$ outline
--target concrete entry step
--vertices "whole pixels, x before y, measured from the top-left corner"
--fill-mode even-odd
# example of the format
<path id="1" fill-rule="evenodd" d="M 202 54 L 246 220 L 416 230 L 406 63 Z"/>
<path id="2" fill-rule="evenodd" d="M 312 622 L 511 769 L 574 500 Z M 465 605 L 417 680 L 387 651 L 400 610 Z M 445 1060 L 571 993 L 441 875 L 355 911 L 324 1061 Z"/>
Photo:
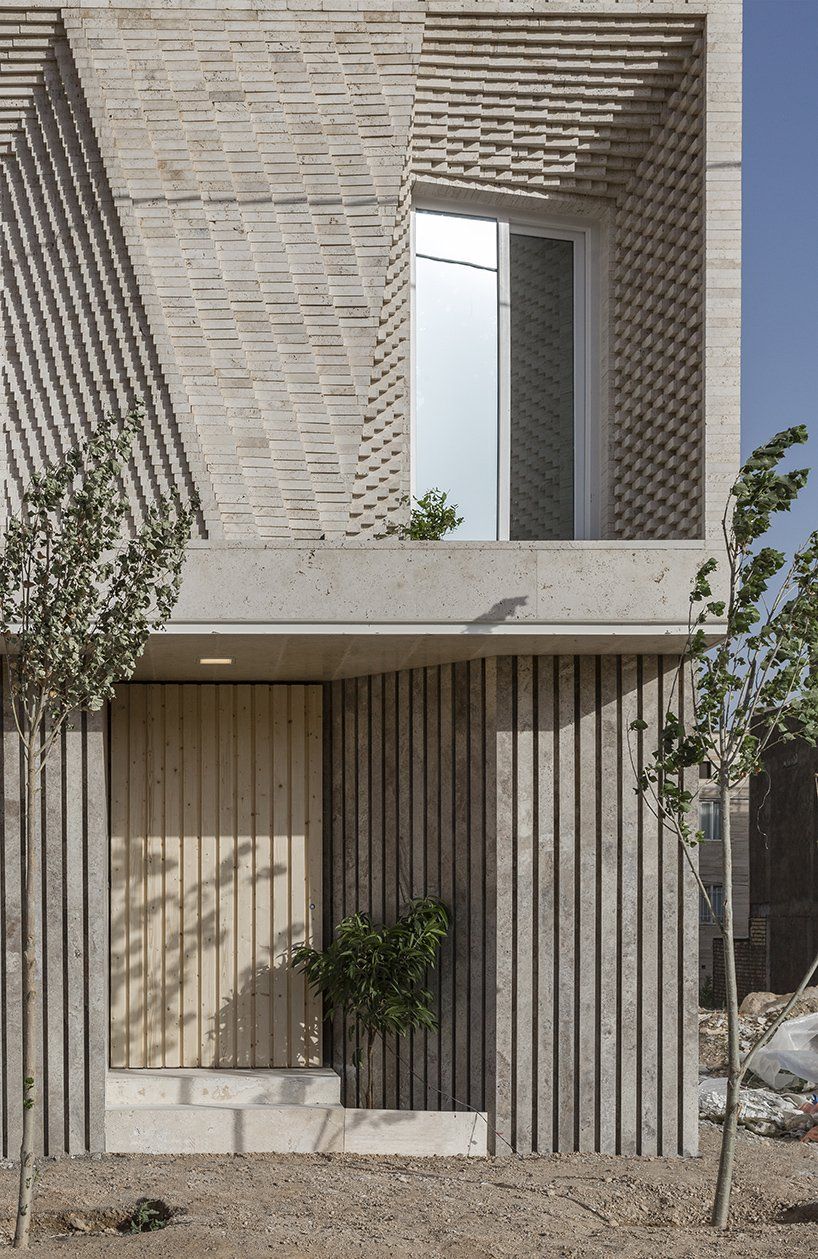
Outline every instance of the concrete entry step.
<path id="1" fill-rule="evenodd" d="M 117 1108 L 188 1107 L 233 1105 L 250 1106 L 330 1107 L 340 1105 L 340 1077 L 330 1068 L 248 1069 L 159 1068 L 108 1071 L 106 1085 L 106 1105 L 108 1109 Z"/>
<path id="2" fill-rule="evenodd" d="M 106 1109 L 106 1148 L 109 1153 L 145 1153 L 168 1154 L 337 1152 L 343 1149 L 345 1112 L 341 1106 L 248 1104 L 244 1103 L 113 1106 L 109 1103 Z"/>
<path id="3" fill-rule="evenodd" d="M 106 1112 L 106 1151 L 125 1154 L 340 1153 L 422 1156 L 453 1156 L 482 1157 L 487 1153 L 487 1116 L 475 1113 L 347 1110 L 340 1106 L 304 1106 L 228 1104 L 107 1106 Z"/>

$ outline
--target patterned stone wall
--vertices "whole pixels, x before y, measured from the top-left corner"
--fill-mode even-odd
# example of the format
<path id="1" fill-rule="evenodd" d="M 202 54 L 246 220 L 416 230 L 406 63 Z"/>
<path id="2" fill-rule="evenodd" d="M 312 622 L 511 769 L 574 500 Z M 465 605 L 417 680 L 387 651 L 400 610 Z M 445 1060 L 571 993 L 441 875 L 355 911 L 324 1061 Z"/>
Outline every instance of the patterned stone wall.
<path id="1" fill-rule="evenodd" d="M 600 201 L 613 209 L 620 241 L 610 285 L 614 312 L 613 357 L 616 383 L 609 399 L 610 416 L 600 452 L 603 536 L 696 537 L 701 526 L 703 229 L 701 19 L 692 14 L 643 15 L 638 13 L 554 14 L 542 3 L 534 11 L 434 4 L 427 15 L 417 78 L 409 175 L 444 196 L 466 197 L 471 190 L 526 198 L 524 213 L 598 212 Z M 385 373 L 391 378 L 390 407 L 366 426 L 351 510 L 350 531 L 373 528 L 396 509 L 408 482 L 408 394 L 397 386 L 408 375 L 408 326 L 396 316 L 394 301 L 384 308 L 384 327 L 397 346 Z M 663 324 L 657 345 L 645 333 L 661 304 L 675 324 L 672 335 Z M 671 165 L 672 144 L 681 142 L 680 167 Z M 640 272 L 637 257 L 644 236 L 649 249 Z M 647 366 L 634 361 L 637 346 L 647 352 Z M 620 483 L 635 457 L 636 473 Z"/>
<path id="2" fill-rule="evenodd" d="M 186 493 L 193 487 L 190 463 L 137 285 L 69 45 L 56 14 L 41 13 L 38 20 L 6 11 L 0 23 L 0 37 L 13 43 L 15 60 L 0 64 L 0 86 L 9 91 L 0 128 L 0 261 L 2 265 L 0 324 L 4 346 L 2 376 L 4 463 L 2 511 L 14 511 L 22 488 L 42 461 L 57 458 L 105 412 L 125 409 L 139 396 L 146 402 L 146 423 L 125 483 L 133 519 L 139 519 L 147 500 L 174 488 Z"/>
<path id="3" fill-rule="evenodd" d="M 614 308 L 599 345 L 605 371 L 600 424 L 601 533 L 614 536 L 680 537 L 714 526 L 737 453 L 737 152 L 740 13 L 736 1 L 534 0 L 530 4 L 401 0 L 391 8 L 340 0 L 329 8 L 301 0 L 259 8 L 243 0 L 208 8 L 191 2 L 141 8 L 122 0 L 90 0 L 62 9 L 35 2 L 0 14 L 0 49 L 4 296 L 1 307 L 7 364 L 2 383 L 7 510 L 34 465 L 84 430 L 94 413 L 143 393 L 150 416 L 127 486 L 135 517 L 156 491 L 195 484 L 203 500 L 203 534 L 240 542 L 332 539 L 379 529 L 408 488 L 410 288 L 409 209 L 415 184 L 464 200 L 500 198 L 508 208 L 610 217 L 612 271 L 601 279 Z M 706 173 L 709 212 L 704 220 L 702 153 L 704 127 L 717 161 Z M 709 323 L 702 327 L 705 269 Z"/>
<path id="4" fill-rule="evenodd" d="M 127 228 L 152 280 L 157 321 L 189 402 L 216 499 L 218 524 L 226 537 L 238 539 L 327 539 L 344 533 L 371 379 L 408 134 L 421 14 L 411 2 L 396 12 L 347 2 L 326 10 L 318 6 L 104 9 L 79 13 L 68 28 L 93 90 L 92 110 L 111 119 L 103 148 L 127 209 Z"/>
<path id="5" fill-rule="evenodd" d="M 608 534 L 622 539 L 700 537 L 704 527 L 703 446 L 704 329 L 703 78 L 698 46 L 683 82 L 668 103 L 665 117 L 648 151 L 616 202 L 611 293 L 613 319 L 611 429 L 609 452 L 610 498 Z"/>

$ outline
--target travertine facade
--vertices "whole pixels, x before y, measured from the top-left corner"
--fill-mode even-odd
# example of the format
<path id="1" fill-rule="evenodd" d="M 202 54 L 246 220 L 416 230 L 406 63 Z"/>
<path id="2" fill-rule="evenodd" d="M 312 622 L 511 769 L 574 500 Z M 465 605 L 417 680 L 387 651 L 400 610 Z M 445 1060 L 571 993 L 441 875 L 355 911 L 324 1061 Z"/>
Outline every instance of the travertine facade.
<path id="1" fill-rule="evenodd" d="M 392 9 L 352 5 L 131 7 L 117 2 L 4 11 L 4 156 L 6 339 L 15 346 L 5 380 L 9 506 L 35 460 L 60 448 L 53 416 L 64 415 L 63 434 L 81 430 L 81 415 L 141 392 L 150 402 L 151 419 L 130 490 L 136 507 L 145 490 L 196 483 L 203 501 L 205 536 L 240 540 L 331 539 L 368 530 L 395 511 L 408 486 L 409 302 L 408 210 L 415 185 L 457 195 L 501 194 L 519 209 L 596 217 L 605 227 L 610 262 L 600 281 L 602 374 L 595 426 L 597 537 L 701 537 L 705 515 L 714 516 L 736 445 L 735 378 L 734 297 L 719 284 L 737 257 L 734 174 L 727 182 L 723 225 L 704 215 L 706 128 L 736 148 L 718 113 L 718 94 L 735 99 L 733 80 L 720 71 L 705 94 L 704 21 L 736 26 L 733 0 L 644 4 L 431 4 L 404 1 Z M 50 265 L 26 277 L 25 257 L 47 245 Z M 718 416 L 704 432 L 705 377 Z M 729 162 L 720 162 L 707 187 L 720 193 Z M 57 184 L 41 183 L 44 162 L 62 175 Z M 712 312 L 708 345 L 703 325 L 705 287 Z M 28 336 L 20 336 L 19 310 L 28 308 Z"/>
<path id="2" fill-rule="evenodd" d="M 270 869 L 271 836 L 297 854 L 310 823 L 322 839 L 299 886 L 330 932 L 340 914 L 369 906 L 391 920 L 407 894 L 443 893 L 455 915 L 439 978 L 441 1031 L 378 1063 L 378 1095 L 388 1106 L 485 1107 L 495 1148 L 683 1152 L 695 1149 L 695 893 L 687 868 L 638 803 L 627 750 L 631 717 L 647 721 L 635 762 L 649 756 L 685 633 L 691 575 L 712 549 L 738 458 L 741 0 L 148 0 L 83 0 L 60 6 L 36 1 L 0 12 L 1 513 L 14 509 L 30 472 L 85 434 L 99 412 L 144 396 L 147 420 L 126 483 L 133 520 L 162 492 L 197 490 L 203 506 L 169 633 L 151 637 L 136 675 L 172 696 L 153 710 L 149 761 L 139 714 L 106 730 L 105 714 L 67 733 L 46 778 L 43 817 L 45 949 L 41 1144 L 51 1153 L 101 1148 L 105 1141 L 106 1019 L 143 1020 L 167 1047 L 176 1000 L 196 994 L 197 1066 L 226 1007 L 237 1033 L 291 956 L 246 908 Z M 587 527 L 580 538 L 531 511 L 512 542 L 407 542 L 379 537 L 411 485 L 412 205 L 432 202 L 581 231 L 587 247 L 583 367 L 569 357 L 566 303 L 578 310 L 576 274 L 538 302 L 537 284 L 507 320 L 517 347 L 517 398 L 531 394 L 517 433 L 515 487 L 524 510 L 550 476 L 559 521 L 571 520 L 573 452 L 539 441 L 543 374 L 587 463 Z M 3 757 L 0 1136 L 4 1156 L 14 1155 L 20 1080 L 20 792 L 14 724 L 5 710 Z M 221 715 L 207 728 L 226 750 L 216 763 L 195 719 L 225 681 L 236 687 L 241 712 L 258 714 L 269 685 L 319 683 L 309 736 L 324 750 L 307 801 L 299 805 L 275 771 L 288 723 L 272 721 L 274 754 L 255 757 L 268 726 Z M 161 1002 L 148 984 L 123 996 L 104 906 L 135 924 L 134 958 L 159 956 Z M 198 937 L 180 993 L 154 925 Z M 105 780 L 119 766 L 120 822 L 109 869 Z M 157 877 L 156 848 L 182 854 L 190 878 Z M 146 1120 L 144 1132 L 185 1126 L 185 1104 Z M 208 932 L 241 945 L 209 967 Z M 336 1039 L 330 1048 L 351 1099 L 350 1061 Z M 177 721 L 173 688 L 184 682 L 188 717 Z M 583 428 L 572 411 L 574 390 L 588 395 Z M 265 1065 L 250 1034 L 247 1069 Z M 135 912 L 152 879 L 152 915 Z M 217 848 L 207 888 L 201 853 Z"/>

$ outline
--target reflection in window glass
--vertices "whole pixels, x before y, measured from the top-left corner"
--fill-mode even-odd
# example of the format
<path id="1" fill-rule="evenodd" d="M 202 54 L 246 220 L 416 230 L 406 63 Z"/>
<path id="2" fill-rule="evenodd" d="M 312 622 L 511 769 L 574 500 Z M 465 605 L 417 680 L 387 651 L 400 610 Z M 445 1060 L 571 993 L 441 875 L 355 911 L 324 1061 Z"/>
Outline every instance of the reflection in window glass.
<path id="1" fill-rule="evenodd" d="M 432 212 L 417 211 L 415 215 L 415 250 L 418 255 L 496 269 L 497 265 L 497 225 L 494 219 L 458 216 Z"/>
<path id="2" fill-rule="evenodd" d="M 721 801 L 713 800 L 700 801 L 700 826 L 705 840 L 717 842 L 721 840 Z"/>
<path id="3" fill-rule="evenodd" d="M 573 242 L 511 232 L 510 241 L 511 411 L 510 436 L 510 509 L 509 538 L 519 540 L 560 540 L 574 537 L 574 367 Z"/>
<path id="4" fill-rule="evenodd" d="M 497 433 L 497 291 L 496 222 L 418 213 L 416 217 L 415 316 L 415 355 L 416 363 L 414 485 L 417 496 L 434 486 L 446 491 L 465 523 L 451 536 L 466 539 L 488 539 L 497 537 L 498 448 Z M 466 261 L 439 261 L 441 257 L 455 256 Z M 495 269 L 489 269 L 476 259 L 487 259 Z M 427 248 L 433 257 L 422 256 Z"/>

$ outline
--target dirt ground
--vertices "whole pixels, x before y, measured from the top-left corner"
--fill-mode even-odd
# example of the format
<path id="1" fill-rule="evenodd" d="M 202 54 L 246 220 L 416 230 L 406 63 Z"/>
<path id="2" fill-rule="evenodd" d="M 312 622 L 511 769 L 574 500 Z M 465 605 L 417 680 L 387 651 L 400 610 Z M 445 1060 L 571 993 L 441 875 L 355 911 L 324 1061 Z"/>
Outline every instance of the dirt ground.
<path id="1" fill-rule="evenodd" d="M 733 1259 L 781 1259 L 806 1253 L 814 1246 L 818 1206 L 818 1147 L 797 1142 L 740 1135 L 733 1229 L 723 1237 L 704 1226 L 718 1145 L 718 1130 L 704 1125 L 701 1159 L 627 1159 L 574 1155 L 488 1160 L 370 1158 L 359 1156 L 110 1156 L 49 1162 L 43 1166 L 36 1202 L 34 1255 L 152 1257 L 235 1259 L 410 1259 L 505 1259 L 510 1256 L 574 1259 L 614 1255 L 624 1259 L 688 1259 L 692 1256 L 729 1256 Z M 76 1225 L 113 1228 L 145 1196 L 162 1198 L 179 1212 L 164 1230 L 137 1236 L 76 1232 Z M 8 1236 L 16 1179 L 14 1168 L 0 1169 L 0 1229 Z"/>

